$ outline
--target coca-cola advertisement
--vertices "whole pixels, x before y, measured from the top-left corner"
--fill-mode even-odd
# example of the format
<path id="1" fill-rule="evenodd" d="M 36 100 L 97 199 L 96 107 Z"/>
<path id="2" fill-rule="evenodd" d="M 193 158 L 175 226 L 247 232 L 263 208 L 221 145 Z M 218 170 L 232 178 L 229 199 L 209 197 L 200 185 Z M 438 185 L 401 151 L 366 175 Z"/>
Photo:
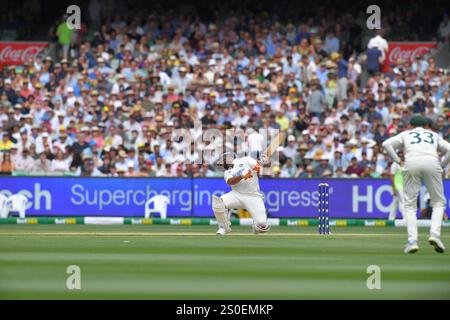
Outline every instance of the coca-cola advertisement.
<path id="1" fill-rule="evenodd" d="M 43 54 L 48 46 L 48 42 L 0 42 L 0 70 L 2 70 L 5 65 L 21 65 L 27 61 L 34 60 L 38 56 Z"/>
<path id="2" fill-rule="evenodd" d="M 389 48 L 384 65 L 384 71 L 388 71 L 390 63 L 397 63 L 400 58 L 403 61 L 413 61 L 417 55 L 422 55 L 426 54 L 433 48 L 437 47 L 437 42 L 389 42 Z"/>

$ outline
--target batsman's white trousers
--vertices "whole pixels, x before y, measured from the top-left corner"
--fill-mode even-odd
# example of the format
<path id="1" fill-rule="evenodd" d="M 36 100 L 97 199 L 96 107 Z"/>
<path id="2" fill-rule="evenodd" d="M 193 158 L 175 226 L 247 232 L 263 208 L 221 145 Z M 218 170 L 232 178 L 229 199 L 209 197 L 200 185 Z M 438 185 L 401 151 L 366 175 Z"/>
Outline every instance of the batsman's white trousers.
<path id="1" fill-rule="evenodd" d="M 224 202 L 225 206 L 229 209 L 238 209 L 243 208 L 248 211 L 251 215 L 255 224 L 262 225 L 267 225 L 267 216 L 265 207 L 262 195 L 243 194 L 233 190 L 221 196 L 221 198 Z"/>
<path id="2" fill-rule="evenodd" d="M 440 237 L 441 228 L 446 202 L 443 187 L 442 174 L 443 170 L 439 163 L 433 157 L 422 157 L 419 159 L 415 159 L 405 163 L 404 182 L 405 208 L 405 212 L 404 216 L 406 221 L 409 241 L 417 241 L 418 237 L 417 224 L 417 200 L 422 182 L 423 180 L 430 195 L 431 205 L 433 209 L 432 213 L 430 234 Z"/>
<path id="3" fill-rule="evenodd" d="M 404 216 L 404 193 L 402 189 L 397 189 L 395 193 L 393 195 L 393 201 L 391 207 L 391 209 L 388 220 L 395 220 L 397 215 L 397 209 L 399 209 L 402 216 L 403 218 Z"/>

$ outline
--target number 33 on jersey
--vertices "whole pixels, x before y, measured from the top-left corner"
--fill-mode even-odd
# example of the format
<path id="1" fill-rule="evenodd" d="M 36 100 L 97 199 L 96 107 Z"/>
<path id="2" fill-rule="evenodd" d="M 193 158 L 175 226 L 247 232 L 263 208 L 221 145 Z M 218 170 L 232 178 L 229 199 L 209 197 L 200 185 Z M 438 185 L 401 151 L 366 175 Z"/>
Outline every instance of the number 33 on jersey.
<path id="1" fill-rule="evenodd" d="M 407 130 L 389 139 L 390 144 L 397 150 L 404 148 L 406 161 L 411 160 L 417 160 L 417 158 L 430 157 L 439 162 L 439 156 L 438 151 L 442 151 L 446 152 L 449 147 L 448 141 L 446 141 L 436 133 L 430 130 L 421 127 L 417 127 L 411 130 Z"/>

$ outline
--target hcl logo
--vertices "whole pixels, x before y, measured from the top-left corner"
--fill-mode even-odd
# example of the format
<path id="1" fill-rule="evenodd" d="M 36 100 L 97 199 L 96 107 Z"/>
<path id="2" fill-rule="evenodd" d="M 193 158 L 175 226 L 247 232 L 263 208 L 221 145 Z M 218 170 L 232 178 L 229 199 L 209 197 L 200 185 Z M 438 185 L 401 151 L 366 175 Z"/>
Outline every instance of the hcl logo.
<path id="1" fill-rule="evenodd" d="M 360 190 L 360 186 L 356 185 L 353 185 L 352 190 L 352 212 L 354 213 L 363 212 L 372 213 L 375 211 L 373 210 L 385 213 L 389 213 L 390 211 L 393 199 L 392 196 L 392 187 L 389 185 L 383 185 L 375 189 L 374 190 L 374 186 L 370 185 L 366 186 L 363 190 Z M 419 199 L 419 207 L 423 208 L 426 202 L 426 189 L 423 185 L 420 190 Z M 386 203 L 386 199 L 389 199 L 388 203 Z M 384 195 L 384 193 L 388 193 L 388 195 Z M 382 198 L 385 198 L 383 203 Z"/>
<path id="2" fill-rule="evenodd" d="M 29 201 L 27 205 L 27 209 L 34 207 L 35 210 L 45 210 L 49 211 L 52 207 L 52 198 L 51 193 L 47 190 L 41 190 L 41 183 L 34 183 L 34 192 L 27 190 L 20 190 L 16 192 L 11 192 L 10 190 L 2 189 L 0 191 L 3 194 L 8 197 L 16 193 L 22 194 L 27 197 Z M 43 205 L 43 208 L 40 206 Z"/>

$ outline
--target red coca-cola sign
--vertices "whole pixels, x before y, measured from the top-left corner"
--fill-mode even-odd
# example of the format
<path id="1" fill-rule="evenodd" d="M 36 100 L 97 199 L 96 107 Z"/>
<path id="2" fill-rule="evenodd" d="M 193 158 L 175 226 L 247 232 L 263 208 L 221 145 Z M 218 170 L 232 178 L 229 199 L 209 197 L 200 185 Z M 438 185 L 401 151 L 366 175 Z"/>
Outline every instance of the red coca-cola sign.
<path id="1" fill-rule="evenodd" d="M 4 65 L 21 65 L 27 61 L 34 60 L 37 56 L 42 55 L 48 46 L 48 42 L 0 42 L 0 69 L 2 69 Z"/>
<path id="2" fill-rule="evenodd" d="M 429 52 L 433 48 L 437 47 L 437 42 L 389 42 L 389 48 L 384 65 L 384 71 L 387 71 L 391 63 L 396 63 L 400 60 L 405 61 L 413 61 L 417 55 L 423 55 Z"/>

